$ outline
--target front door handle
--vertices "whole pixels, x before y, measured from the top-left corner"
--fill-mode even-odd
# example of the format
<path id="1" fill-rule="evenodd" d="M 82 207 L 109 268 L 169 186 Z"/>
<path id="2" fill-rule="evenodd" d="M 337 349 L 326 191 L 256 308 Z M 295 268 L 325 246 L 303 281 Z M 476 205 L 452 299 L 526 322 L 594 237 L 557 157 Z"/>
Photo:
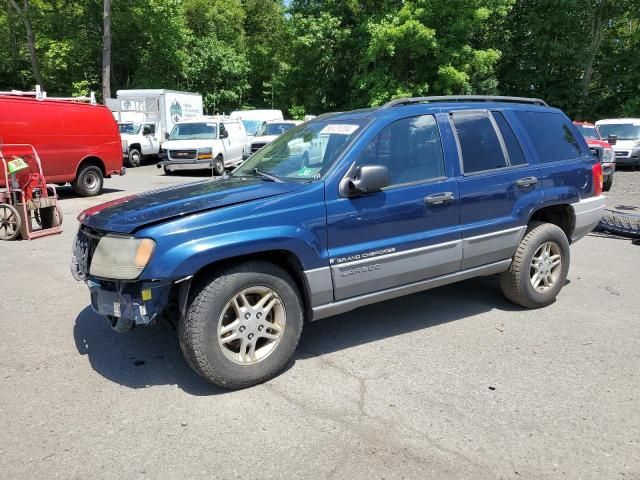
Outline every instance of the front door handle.
<path id="1" fill-rule="evenodd" d="M 424 200 L 427 205 L 438 205 L 446 203 L 453 201 L 455 197 L 453 192 L 443 192 L 427 196 Z"/>
<path id="2" fill-rule="evenodd" d="M 525 177 L 517 180 L 516 183 L 518 187 L 524 187 L 522 188 L 528 187 L 534 185 L 538 183 L 538 178 L 534 176 L 529 176 L 531 177 Z"/>

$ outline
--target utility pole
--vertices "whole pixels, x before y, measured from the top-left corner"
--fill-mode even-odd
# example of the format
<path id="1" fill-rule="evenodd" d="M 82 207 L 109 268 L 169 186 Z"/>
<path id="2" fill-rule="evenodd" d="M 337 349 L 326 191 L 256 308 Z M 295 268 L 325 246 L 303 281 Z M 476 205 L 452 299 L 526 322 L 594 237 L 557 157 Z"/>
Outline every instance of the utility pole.
<path id="1" fill-rule="evenodd" d="M 104 0 L 103 7 L 103 46 L 102 69 L 102 89 L 103 103 L 106 104 L 107 100 L 111 98 L 110 78 L 111 72 L 111 0 Z"/>

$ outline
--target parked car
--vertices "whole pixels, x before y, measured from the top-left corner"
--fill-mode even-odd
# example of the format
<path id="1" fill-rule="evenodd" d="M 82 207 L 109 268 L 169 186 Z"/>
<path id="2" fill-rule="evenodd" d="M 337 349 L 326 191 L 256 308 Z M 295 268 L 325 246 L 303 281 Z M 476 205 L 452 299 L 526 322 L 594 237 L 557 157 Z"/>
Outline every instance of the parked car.
<path id="1" fill-rule="evenodd" d="M 377 302 L 478 276 L 499 274 L 502 291 L 509 300 L 528 309 L 552 304 L 565 283 L 570 263 L 570 244 L 584 236 L 598 223 L 604 208 L 601 164 L 594 159 L 581 135 L 565 114 L 539 100 L 504 97 L 434 97 L 395 100 L 380 108 L 324 115 L 287 132 L 252 156 L 226 179 L 205 181 L 132 196 L 83 211 L 75 244 L 72 271 L 89 286 L 93 310 L 107 317 L 117 332 L 153 323 L 162 312 L 177 311 L 180 345 L 189 365 L 208 381 L 226 388 L 242 388 L 275 376 L 293 356 L 305 320 L 317 320 Z M 305 166 L 300 153 L 311 149 L 291 149 L 290 145 L 313 142 L 324 135 L 321 158 Z"/>
<path id="2" fill-rule="evenodd" d="M 202 96 L 197 93 L 185 92 L 162 89 L 117 90 L 117 99 L 109 99 L 107 103 L 118 123 L 122 138 L 127 142 L 128 148 L 127 167 L 139 167 L 144 157 L 154 156 L 160 154 L 160 144 L 179 121 L 203 116 L 203 107 Z"/>
<path id="3" fill-rule="evenodd" d="M 587 142 L 589 148 L 592 153 L 602 164 L 603 176 L 603 190 L 608 191 L 611 189 L 615 167 L 615 154 L 611 145 L 602 139 L 597 129 L 594 124 L 587 122 L 582 122 L 574 121 L 574 123 Z"/>
<path id="4" fill-rule="evenodd" d="M 637 170 L 640 166 L 640 118 L 622 118 L 620 119 L 606 119 L 597 121 L 596 126 L 601 136 L 605 139 L 612 139 L 613 147 L 615 152 L 616 164 L 619 166 L 628 166 Z"/>
<path id="5" fill-rule="evenodd" d="M 223 116 L 213 116 L 183 121 L 176 124 L 168 137 L 167 141 L 163 142 L 161 154 L 163 161 L 158 164 L 158 168 L 163 167 L 167 175 L 179 170 L 197 170 L 208 169 L 215 175 L 221 175 L 225 172 L 225 168 L 236 165 L 242 161 L 243 152 L 248 142 L 247 135 L 241 120 Z"/>
<path id="6" fill-rule="evenodd" d="M 42 162 L 43 172 L 48 182 L 63 185 L 69 181 L 75 192 L 82 196 L 93 196 L 102 193 L 104 178 L 108 178 L 112 175 L 124 174 L 122 144 L 115 120 L 108 108 L 93 103 L 74 101 L 43 96 L 38 97 L 0 94 L 0 143 L 11 144 L 30 144 L 34 146 Z M 4 180 L 0 174 L 0 184 Z"/>
<path id="7" fill-rule="evenodd" d="M 242 155 L 246 159 L 249 155 L 254 153 L 278 137 L 292 128 L 302 123 L 301 121 L 289 120 L 280 120 L 276 121 L 268 121 L 263 124 L 251 141 L 251 151 Z"/>

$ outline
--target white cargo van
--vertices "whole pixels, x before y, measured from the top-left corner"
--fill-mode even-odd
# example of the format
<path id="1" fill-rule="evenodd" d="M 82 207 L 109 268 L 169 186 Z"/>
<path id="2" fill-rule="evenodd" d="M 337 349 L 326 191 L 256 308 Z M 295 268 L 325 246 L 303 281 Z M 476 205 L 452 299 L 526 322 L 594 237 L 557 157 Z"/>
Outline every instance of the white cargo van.
<path id="1" fill-rule="evenodd" d="M 155 155 L 159 153 L 161 143 L 173 128 L 174 124 L 182 120 L 203 116 L 203 106 L 201 94 L 161 89 L 136 89 L 134 90 L 117 90 L 117 99 L 111 99 L 106 102 L 118 122 L 121 138 L 127 142 L 129 151 L 128 166 L 133 167 L 139 166 L 144 156 Z"/>
<path id="2" fill-rule="evenodd" d="M 264 122 L 275 120 L 283 120 L 283 115 L 281 110 L 255 109 L 256 110 L 234 111 L 230 114 L 230 118 L 236 118 L 242 120 L 248 136 L 250 137 L 254 137 Z"/>
<path id="3" fill-rule="evenodd" d="M 212 116 L 186 120 L 176 123 L 166 141 L 161 144 L 161 156 L 163 161 L 158 164 L 158 168 L 163 167 L 166 175 L 181 170 L 209 170 L 212 175 L 222 175 L 227 167 L 235 166 L 242 161 L 243 152 L 248 142 L 248 138 L 242 121 L 225 116 Z"/>

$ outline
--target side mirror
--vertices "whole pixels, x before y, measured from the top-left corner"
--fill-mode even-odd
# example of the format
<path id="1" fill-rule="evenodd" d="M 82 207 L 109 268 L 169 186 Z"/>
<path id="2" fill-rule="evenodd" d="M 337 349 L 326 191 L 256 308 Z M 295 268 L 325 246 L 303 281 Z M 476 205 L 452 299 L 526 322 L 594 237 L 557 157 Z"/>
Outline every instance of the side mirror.
<path id="1" fill-rule="evenodd" d="M 219 137 L 220 139 L 224 139 L 228 138 L 228 131 L 226 130 L 220 132 Z"/>
<path id="2" fill-rule="evenodd" d="M 169 139 L 169 134 L 170 133 L 166 132 L 164 134 L 164 139 L 167 140 Z"/>
<path id="3" fill-rule="evenodd" d="M 343 187 L 343 194 L 349 197 L 369 194 L 378 192 L 383 188 L 390 185 L 390 175 L 387 167 L 380 165 L 363 165 L 357 168 L 354 177 L 349 177 L 345 179 Z"/>
<path id="4" fill-rule="evenodd" d="M 611 145 L 613 146 L 614 145 L 617 143 L 617 135 L 609 135 L 607 139 L 607 142 Z"/>

